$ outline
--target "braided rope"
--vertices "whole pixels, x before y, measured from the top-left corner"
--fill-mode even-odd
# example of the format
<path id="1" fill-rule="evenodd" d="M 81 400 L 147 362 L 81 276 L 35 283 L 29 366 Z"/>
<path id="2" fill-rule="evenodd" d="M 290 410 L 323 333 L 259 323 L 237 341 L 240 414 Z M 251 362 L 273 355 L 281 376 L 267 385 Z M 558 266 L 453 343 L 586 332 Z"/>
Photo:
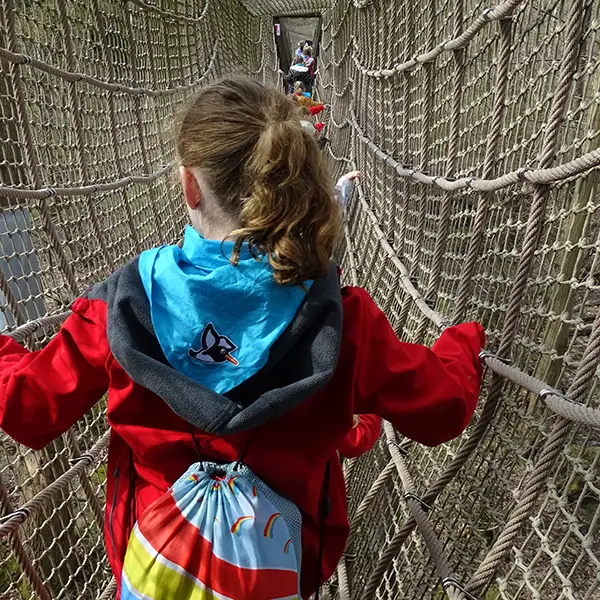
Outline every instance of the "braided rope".
<path id="1" fill-rule="evenodd" d="M 403 456 L 397 445 L 393 426 L 388 422 L 384 420 L 383 427 L 392 459 L 401 481 L 405 494 L 405 499 L 410 512 L 416 523 L 417 527 L 425 542 L 438 572 L 442 579 L 452 578 L 454 574 L 450 566 L 449 559 L 430 522 L 424 509 L 425 502 L 417 497 L 414 484 Z"/>
<path id="2" fill-rule="evenodd" d="M 90 465 L 95 464 L 98 460 L 107 450 L 110 438 L 110 430 L 105 432 L 88 453 L 80 457 L 77 463 L 49 485 L 24 504 L 2 519 L 0 526 L 0 539 L 9 535 L 17 531 L 20 526 L 28 520 L 31 513 L 36 512 L 46 505 L 68 488 L 69 484 L 81 476 Z"/>
<path id="3" fill-rule="evenodd" d="M 160 8 L 152 3 L 142 0 L 129 0 L 130 2 L 147 12 L 156 14 L 166 19 L 170 19 L 175 21 L 188 23 L 191 24 L 196 25 L 203 22 L 207 15 L 210 4 L 210 0 L 206 0 L 202 12 L 196 17 L 191 17 Z"/>
<path id="4" fill-rule="evenodd" d="M 29 322 L 5 334 L 21 344 L 36 332 L 40 330 L 54 330 L 62 324 L 67 317 L 71 314 L 69 310 L 60 314 L 43 317 Z"/>
<path id="5" fill-rule="evenodd" d="M 351 600 L 352 597 L 348 573 L 346 559 L 343 555 L 337 567 L 337 573 L 339 585 L 339 594 L 340 600 Z"/>
<path id="6" fill-rule="evenodd" d="M 394 471 L 395 467 L 393 460 L 390 460 L 378 476 L 374 483 L 372 484 L 367 493 L 361 501 L 358 507 L 354 512 L 351 523 L 351 531 L 348 542 L 349 544 L 352 540 L 353 536 L 355 535 L 356 529 L 370 508 L 373 501 L 379 494 L 386 485 Z M 347 482 L 350 478 L 346 478 Z"/>
<path id="7" fill-rule="evenodd" d="M 106 192 L 124 188 L 136 184 L 150 184 L 169 173 L 173 167 L 173 162 L 163 167 L 157 171 L 149 174 L 129 176 L 107 183 L 95 183 L 82 186 L 72 187 L 60 187 L 44 188 L 32 190 L 0 186 L 0 197 L 17 199 L 19 200 L 34 199 L 38 200 L 45 199 L 55 196 L 67 197 L 74 196 L 84 196 Z"/>
<path id="8" fill-rule="evenodd" d="M 116 581 L 113 577 L 102 592 L 98 597 L 97 600 L 113 600 L 117 593 L 117 586 Z"/>
<path id="9" fill-rule="evenodd" d="M 106 81 L 84 74 L 58 68 L 25 54 L 15 52 L 5 48 L 0 48 L 0 58 L 14 65 L 26 65 L 69 82 L 76 83 L 86 83 L 93 87 L 112 92 L 138 96 L 146 96 L 155 98 L 174 95 L 189 91 L 201 85 L 212 71 L 217 54 L 219 41 L 217 37 L 213 44 L 213 54 L 204 72 L 195 80 L 187 84 L 159 90 L 139 87 L 130 87 L 122 84 Z"/>
<path id="10" fill-rule="evenodd" d="M 600 150 L 594 150 L 559 166 L 534 169 L 523 167 L 492 179 L 481 179 L 473 177 L 465 177 L 454 179 L 448 179 L 442 176 L 431 176 L 418 169 L 405 166 L 386 153 L 364 134 L 354 115 L 350 122 L 356 130 L 359 138 L 376 156 L 390 165 L 396 172 L 399 177 L 410 179 L 415 182 L 427 185 L 434 185 L 443 190 L 451 192 L 466 189 L 484 192 L 496 192 L 513 185 L 528 183 L 542 185 L 546 185 L 563 181 L 600 166 Z"/>
<path id="11" fill-rule="evenodd" d="M 453 39 L 444 42 L 433 48 L 429 45 L 431 49 L 403 63 L 397 64 L 390 68 L 378 69 L 369 69 L 362 65 L 354 55 L 355 65 L 363 75 L 375 78 L 387 78 L 411 70 L 420 65 L 424 65 L 433 62 L 441 55 L 446 52 L 465 48 L 481 29 L 489 23 L 496 20 L 502 20 L 508 18 L 514 10 L 524 0 L 507 0 L 493 9 L 487 9 L 461 34 Z"/>
<path id="12" fill-rule="evenodd" d="M 28 581 L 40 600 L 51 600 L 50 594 L 33 563 L 29 558 L 19 536 L 19 532 L 15 531 L 9 535 L 9 542 L 20 566 Z M 7 488 L 1 473 L 0 474 L 0 514 L 2 518 L 14 512 L 14 507 L 9 497 Z"/>

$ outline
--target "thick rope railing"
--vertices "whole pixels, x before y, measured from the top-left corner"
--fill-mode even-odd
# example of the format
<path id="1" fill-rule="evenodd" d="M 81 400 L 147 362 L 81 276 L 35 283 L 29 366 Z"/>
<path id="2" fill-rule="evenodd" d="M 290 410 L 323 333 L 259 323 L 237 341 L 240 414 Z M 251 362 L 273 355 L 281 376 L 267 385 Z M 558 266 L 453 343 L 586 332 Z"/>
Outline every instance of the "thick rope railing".
<path id="1" fill-rule="evenodd" d="M 97 600 L 112 600 L 115 598 L 117 591 L 117 585 L 115 579 L 113 578 L 106 587 L 103 591 L 98 597 Z"/>
<path id="2" fill-rule="evenodd" d="M 128 1 L 137 6 L 146 12 L 153 13 L 163 18 L 195 25 L 202 23 L 205 19 L 209 9 L 211 0 L 205 0 L 204 6 L 201 13 L 197 16 L 192 17 L 160 8 L 152 3 L 141 0 L 130 0 Z"/>
<path id="3" fill-rule="evenodd" d="M 66 187 L 51 187 L 31 190 L 11 187 L 0 186 L 0 197 L 21 200 L 40 200 L 58 196 L 66 197 L 75 196 L 86 196 L 120 189 L 137 184 L 149 184 L 168 174 L 173 169 L 173 162 L 153 173 L 148 174 L 127 176 L 111 182 L 90 184 L 82 186 Z"/>
<path id="4" fill-rule="evenodd" d="M 38 511 L 43 507 L 47 505 L 60 493 L 65 491 L 72 482 L 83 475 L 87 468 L 96 463 L 107 451 L 110 438 L 110 431 L 106 431 L 103 435 L 89 451 L 79 457 L 76 464 L 65 472 L 61 476 L 35 495 L 32 499 L 0 519 L 0 539 L 14 533 L 21 525 L 27 521 L 32 513 Z"/>
<path id="5" fill-rule="evenodd" d="M 188 92 L 202 84 L 212 69 L 218 51 L 219 37 L 213 43 L 213 54 L 205 71 L 195 80 L 187 84 L 159 90 L 155 89 L 139 87 L 132 87 L 117 83 L 102 80 L 83 73 L 79 73 L 59 68 L 37 59 L 24 54 L 13 52 L 5 48 L 0 48 L 0 58 L 16 65 L 26 65 L 69 82 L 76 83 L 86 83 L 96 88 L 116 93 L 121 93 L 136 96 L 145 96 L 156 98 Z"/>
<path id="6" fill-rule="evenodd" d="M 524 0 L 507 0 L 493 9 L 488 8 L 461 34 L 451 40 L 444 42 L 433 48 L 429 45 L 431 49 L 414 57 L 406 62 L 395 65 L 391 68 L 385 69 L 370 69 L 361 64 L 355 54 L 353 58 L 357 68 L 364 75 L 375 78 L 386 78 L 411 70 L 420 65 L 425 65 L 434 61 L 444 53 L 458 50 L 466 47 L 481 29 L 494 20 L 502 20 L 508 17 Z"/>
<path id="7" fill-rule="evenodd" d="M 394 465 L 402 483 L 404 491 L 404 499 L 420 533 L 424 540 L 442 582 L 444 589 L 450 600 L 463 600 L 466 590 L 458 581 L 450 565 L 449 559 L 426 514 L 433 508 L 418 496 L 405 460 L 397 442 L 394 427 L 388 422 L 384 422 L 383 427 L 388 446 Z"/>
<path id="8" fill-rule="evenodd" d="M 483 192 L 496 192 L 513 185 L 529 183 L 539 185 L 547 185 L 564 181 L 600 166 L 600 149 L 592 151 L 559 166 L 535 169 L 528 167 L 523 167 L 492 179 L 482 179 L 474 177 L 463 177 L 456 179 L 451 179 L 441 176 L 431 176 L 420 170 L 409 165 L 402 164 L 382 150 L 370 139 L 366 136 L 353 115 L 351 122 L 356 131 L 359 138 L 376 156 L 390 165 L 396 172 L 399 177 L 408 178 L 417 183 L 436 186 L 445 191 L 457 191 L 467 189 Z"/>
<path id="9" fill-rule="evenodd" d="M 18 531 L 13 531 L 7 538 L 20 566 L 28 581 L 40 600 L 51 600 L 51 596 L 40 575 L 38 570 L 29 557 L 23 545 Z M 0 473 L 0 521 L 8 515 L 16 513 L 14 507 L 9 497 L 8 491 L 2 475 Z"/>
<path id="10" fill-rule="evenodd" d="M 5 334 L 19 343 L 23 343 L 35 333 L 39 331 L 55 330 L 62 325 L 62 324 L 71 313 L 69 310 L 61 313 L 40 318 L 40 319 L 33 320 L 6 333 Z"/>

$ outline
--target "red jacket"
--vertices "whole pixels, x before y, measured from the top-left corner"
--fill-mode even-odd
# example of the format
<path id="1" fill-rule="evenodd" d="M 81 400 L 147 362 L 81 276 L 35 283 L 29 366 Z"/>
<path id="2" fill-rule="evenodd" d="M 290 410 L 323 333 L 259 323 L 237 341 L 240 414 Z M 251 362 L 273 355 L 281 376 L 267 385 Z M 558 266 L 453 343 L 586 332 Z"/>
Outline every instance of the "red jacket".
<path id="1" fill-rule="evenodd" d="M 481 373 L 478 353 L 485 340 L 482 328 L 477 324 L 464 324 L 446 330 L 432 349 L 400 342 L 388 322 L 365 290 L 346 287 L 342 292 L 343 318 L 342 341 L 335 371 L 325 387 L 290 410 L 252 430 L 223 436 L 194 431 L 202 452 L 216 461 L 233 462 L 252 435 L 245 459 L 250 468 L 277 492 L 293 501 L 302 513 L 302 592 L 307 599 L 315 590 L 319 528 L 319 501 L 326 462 L 333 461 L 329 492 L 331 508 L 326 524 L 322 580 L 330 577 L 343 552 L 349 530 L 346 512 L 345 487 L 337 452 L 352 427 L 354 414 L 376 414 L 392 422 L 401 434 L 426 445 L 436 445 L 458 436 L 467 425 L 476 407 Z M 146 507 L 166 491 L 197 457 L 190 434 L 190 426 L 154 393 L 134 382 L 112 354 L 107 331 L 107 304 L 104 300 L 81 298 L 74 303 L 72 315 L 44 349 L 31 353 L 9 338 L 0 335 L 0 427 L 15 440 L 37 450 L 67 430 L 108 391 L 108 420 L 112 430 L 109 452 L 105 533 L 108 558 L 118 582 L 129 535 L 134 521 Z"/>

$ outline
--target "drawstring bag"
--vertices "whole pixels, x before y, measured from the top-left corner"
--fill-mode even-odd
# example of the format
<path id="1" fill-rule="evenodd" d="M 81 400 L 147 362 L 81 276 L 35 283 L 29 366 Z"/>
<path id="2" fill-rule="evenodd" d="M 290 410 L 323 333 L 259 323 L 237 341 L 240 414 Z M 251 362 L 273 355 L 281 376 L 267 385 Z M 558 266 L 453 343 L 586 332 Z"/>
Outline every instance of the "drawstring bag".
<path id="1" fill-rule="evenodd" d="M 199 462 L 192 465 L 173 487 L 145 510 L 132 530 L 124 562 L 121 593 L 122 600 L 142 599 L 147 600 L 260 600 L 279 599 L 300 600 L 301 530 L 301 514 L 296 506 L 273 491 L 246 466 L 238 462 L 226 465 L 204 462 Z"/>

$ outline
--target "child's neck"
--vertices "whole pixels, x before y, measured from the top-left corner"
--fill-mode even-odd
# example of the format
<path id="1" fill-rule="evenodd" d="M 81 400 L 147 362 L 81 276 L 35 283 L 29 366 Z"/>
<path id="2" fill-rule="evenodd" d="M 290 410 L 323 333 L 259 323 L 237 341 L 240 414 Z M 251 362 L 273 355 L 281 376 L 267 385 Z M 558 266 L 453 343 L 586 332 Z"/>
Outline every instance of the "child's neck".
<path id="1" fill-rule="evenodd" d="M 220 226 L 199 227 L 194 224 L 194 228 L 205 240 L 228 241 L 235 241 L 238 237 L 231 234 L 239 227 L 224 226 Z"/>

